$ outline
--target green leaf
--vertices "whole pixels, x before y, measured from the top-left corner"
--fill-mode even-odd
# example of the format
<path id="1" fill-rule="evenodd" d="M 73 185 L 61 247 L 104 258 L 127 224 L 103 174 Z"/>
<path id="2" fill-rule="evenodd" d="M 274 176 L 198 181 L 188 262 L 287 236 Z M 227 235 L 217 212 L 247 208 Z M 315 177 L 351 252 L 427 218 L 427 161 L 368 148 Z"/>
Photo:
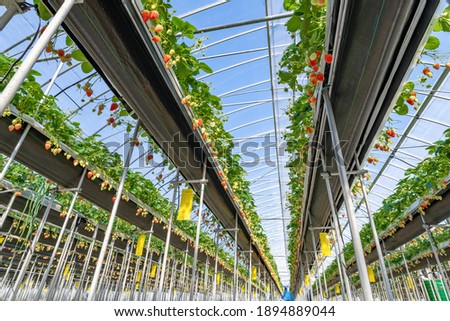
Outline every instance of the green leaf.
<path id="1" fill-rule="evenodd" d="M 121 110 L 119 115 L 123 117 L 130 115 L 129 114 L 127 110 L 125 109 L 123 109 Z"/>
<path id="2" fill-rule="evenodd" d="M 407 105 L 405 104 L 401 104 L 403 105 L 398 105 L 394 106 L 394 110 L 397 114 L 401 115 L 405 115 L 407 114 L 409 110 Z"/>
<path id="3" fill-rule="evenodd" d="M 205 63 L 202 62 L 198 64 L 199 69 L 200 69 L 207 73 L 212 73 L 213 71 L 210 66 L 209 66 Z"/>
<path id="4" fill-rule="evenodd" d="M 71 53 L 73 59 L 74 59 L 81 62 L 86 62 L 87 60 L 87 59 L 81 50 L 77 49 Z"/>
<path id="5" fill-rule="evenodd" d="M 68 36 L 66 36 L 66 41 L 65 39 L 66 46 L 70 47 L 70 46 L 74 45 L 74 43 L 72 39 Z"/>
<path id="6" fill-rule="evenodd" d="M 428 50 L 435 50 L 439 47 L 440 43 L 439 39 L 438 38 L 434 36 L 430 36 L 425 46 L 425 49 Z"/>
<path id="7" fill-rule="evenodd" d="M 87 74 L 88 73 L 89 73 L 94 69 L 91 63 L 87 61 L 86 61 L 82 63 L 81 66 L 82 71 Z"/>
<path id="8" fill-rule="evenodd" d="M 39 16 L 40 16 L 42 20 L 47 21 L 52 17 L 52 14 L 50 12 L 42 2 L 42 0 L 34 0 L 34 4 L 37 4 L 38 8 Z"/>
<path id="9" fill-rule="evenodd" d="M 291 11 L 297 9 L 299 6 L 298 0 L 284 0 L 283 4 L 284 10 L 289 11 Z"/>
<path id="10" fill-rule="evenodd" d="M 288 31 L 292 32 L 293 33 L 300 29 L 301 25 L 302 25 L 302 21 L 300 17 L 296 15 L 294 15 L 288 20 L 286 24 Z"/>
<path id="11" fill-rule="evenodd" d="M 415 87 L 414 83 L 412 81 L 408 81 L 404 86 L 404 90 L 406 90 L 413 91 Z"/>

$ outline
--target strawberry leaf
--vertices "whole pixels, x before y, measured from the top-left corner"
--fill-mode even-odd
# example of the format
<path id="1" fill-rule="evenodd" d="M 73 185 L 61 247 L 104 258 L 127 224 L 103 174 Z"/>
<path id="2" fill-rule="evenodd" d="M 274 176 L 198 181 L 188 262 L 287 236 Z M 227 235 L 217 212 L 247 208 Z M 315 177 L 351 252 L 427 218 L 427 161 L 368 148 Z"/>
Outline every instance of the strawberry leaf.
<path id="1" fill-rule="evenodd" d="M 87 60 L 87 59 L 81 50 L 77 49 L 78 50 L 74 50 L 71 54 L 73 59 L 74 59 L 81 62 L 86 62 Z"/>
<path id="2" fill-rule="evenodd" d="M 294 15 L 287 21 L 286 26 L 289 32 L 295 32 L 300 29 L 302 25 L 302 21 L 300 17 L 296 15 Z"/>
<path id="3" fill-rule="evenodd" d="M 89 73 L 94 69 L 91 63 L 87 61 L 86 61 L 82 63 L 81 66 L 82 71 L 87 74 L 88 73 Z"/>
<path id="4" fill-rule="evenodd" d="M 439 47 L 440 43 L 439 39 L 438 38 L 434 36 L 430 36 L 425 46 L 425 49 L 428 50 L 435 50 Z"/>
<path id="5" fill-rule="evenodd" d="M 407 114 L 409 110 L 407 105 L 405 104 L 401 104 L 403 105 L 398 105 L 394 106 L 394 110 L 397 114 L 401 115 L 405 115 Z"/>

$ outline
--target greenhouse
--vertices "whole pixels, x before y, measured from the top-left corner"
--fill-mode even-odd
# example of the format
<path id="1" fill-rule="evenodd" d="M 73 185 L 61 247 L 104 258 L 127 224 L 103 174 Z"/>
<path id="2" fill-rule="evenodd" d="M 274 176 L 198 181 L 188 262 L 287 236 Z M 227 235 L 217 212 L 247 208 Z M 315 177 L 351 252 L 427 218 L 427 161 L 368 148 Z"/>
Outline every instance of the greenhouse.
<path id="1" fill-rule="evenodd" d="M 450 0 L 197 0 L 33 0 L 0 0 L 0 301 L 450 301 Z"/>

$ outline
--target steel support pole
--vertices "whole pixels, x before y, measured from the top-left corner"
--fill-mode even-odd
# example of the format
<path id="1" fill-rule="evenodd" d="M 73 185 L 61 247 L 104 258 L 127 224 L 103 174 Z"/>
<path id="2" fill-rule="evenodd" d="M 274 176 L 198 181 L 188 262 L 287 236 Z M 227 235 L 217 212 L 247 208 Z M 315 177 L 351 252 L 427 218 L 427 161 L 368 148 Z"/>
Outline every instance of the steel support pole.
<path id="1" fill-rule="evenodd" d="M 308 212 L 310 224 L 310 229 L 313 246 L 313 248 L 315 259 L 315 278 L 317 279 L 318 283 L 318 291 L 320 298 L 321 302 L 323 299 L 323 295 L 322 288 L 321 279 L 319 275 L 319 266 L 318 259 L 316 242 L 314 234 L 314 231 L 312 223 L 312 216 L 310 212 Z"/>
<path id="2" fill-rule="evenodd" d="M 252 252 L 253 254 L 252 247 L 252 242 L 250 238 L 249 256 L 249 271 L 248 288 L 248 293 L 247 300 L 250 301 L 251 301 L 252 283 Z"/>
<path id="3" fill-rule="evenodd" d="M 148 238 L 148 241 L 146 247 L 146 253 L 144 261 L 143 269 L 142 270 L 141 277 L 139 283 L 138 296 L 137 300 L 140 301 L 141 299 L 143 284 L 144 280 L 146 280 L 146 271 L 148 263 L 148 258 L 150 250 L 150 246 L 152 238 L 153 232 L 154 222 L 152 219 L 152 222 Z"/>
<path id="4" fill-rule="evenodd" d="M 205 272 L 203 288 L 203 300 L 206 301 L 207 301 L 207 288 L 208 284 L 209 268 L 209 256 L 207 256 L 206 261 Z"/>
<path id="5" fill-rule="evenodd" d="M 82 186 L 85 176 L 86 176 L 87 168 L 85 168 L 82 173 L 81 177 L 78 183 L 76 192 L 74 194 L 70 205 L 63 224 L 61 228 L 61 231 L 56 242 L 46 270 L 40 284 L 38 292 L 35 299 L 37 302 L 40 298 L 44 287 L 51 269 L 51 265 L 52 265 L 55 258 L 63 237 L 64 236 L 64 232 L 67 227 L 70 217 L 72 213 Z M 75 214 L 74 221 L 76 221 L 79 216 Z"/>
<path id="6" fill-rule="evenodd" d="M 163 289 L 165 279 L 166 267 L 168 256 L 170 244 L 170 241 L 172 232 L 173 218 L 175 211 L 177 197 L 179 186 L 178 184 L 173 184 L 174 191 L 173 192 L 172 204 L 167 231 L 164 251 L 162 264 L 160 278 L 158 291 L 157 293 L 161 294 Z M 175 181 L 179 181 L 179 169 L 177 169 L 177 173 L 175 177 Z M 155 300 L 157 299 L 155 296 Z"/>
<path id="7" fill-rule="evenodd" d="M 446 291 L 446 295 L 450 295 L 450 289 L 446 278 L 445 273 L 442 267 L 441 261 L 440 261 L 435 242 L 429 228 L 429 226 L 425 221 L 422 215 L 420 215 L 424 224 L 423 227 L 427 233 L 430 244 L 437 264 L 439 273 L 442 280 L 442 282 Z"/>
<path id="8" fill-rule="evenodd" d="M 336 235 L 336 244 L 338 255 L 337 254 L 338 264 L 340 260 L 342 271 L 342 275 L 345 286 L 344 288 L 348 302 L 353 300 L 352 296 L 350 283 L 346 271 L 346 266 L 345 259 L 343 251 L 343 244 L 341 244 L 341 230 L 338 217 L 336 211 L 334 203 L 334 199 L 331 187 L 330 180 L 330 176 L 324 176 L 324 178 L 327 190 L 328 199 L 330 204 L 330 209 L 332 214 Z M 320 151 L 321 155 L 323 171 L 326 172 L 327 168 L 326 167 L 326 162 L 323 150 Z"/>
<path id="9" fill-rule="evenodd" d="M 202 218 L 203 201 L 204 197 L 205 183 L 201 183 L 200 197 L 199 204 L 198 216 L 196 234 L 194 252 L 192 271 L 191 287 L 190 290 L 189 300 L 193 302 L 194 296 L 194 291 L 197 291 L 194 287 L 195 283 L 195 277 L 197 270 L 199 241 L 200 237 Z M 202 180 L 204 181 L 206 178 L 206 174 L 207 164 L 204 162 L 203 167 Z"/>
<path id="10" fill-rule="evenodd" d="M 352 238 L 352 242 L 354 247 L 356 261 L 363 293 L 365 301 L 372 301 L 373 299 L 364 254 L 355 216 L 353 202 L 350 195 L 350 187 L 348 181 L 347 171 L 341 147 L 340 141 L 329 94 L 328 89 L 324 89 L 322 93 L 324 99 L 324 103 L 332 140 L 340 182 L 342 189 L 342 193 L 347 211 Z"/>
<path id="11" fill-rule="evenodd" d="M 134 132 L 133 137 L 130 143 L 129 149 L 126 157 L 121 179 L 117 190 L 116 197 L 111 213 L 100 252 L 91 285 L 91 289 L 88 297 L 88 301 L 94 301 L 102 266 L 102 265 L 108 245 L 111 236 L 114 223 L 118 210 L 127 174 L 132 155 L 140 125 L 140 120 L 138 120 Z"/>
<path id="12" fill-rule="evenodd" d="M 378 256 L 381 273 L 385 287 L 387 292 L 388 300 L 393 301 L 394 299 L 391 286 L 389 280 L 381 247 L 373 216 L 369 202 L 368 196 L 366 191 L 363 177 L 361 174 L 360 180 L 362 187 L 362 191 L 364 200 L 366 207 L 367 212 L 374 239 L 375 246 Z M 358 168 L 360 168 L 359 160 L 355 157 L 357 164 Z"/>
<path id="13" fill-rule="evenodd" d="M 234 249 L 234 258 L 233 277 L 233 300 L 236 301 L 238 300 L 238 224 L 239 216 L 237 212 L 236 214 L 235 229 L 234 238 L 235 242 Z"/>
<path id="14" fill-rule="evenodd" d="M 0 229 L 3 227 L 4 223 L 5 222 L 8 215 L 12 208 L 14 202 L 16 198 L 16 194 L 14 191 L 13 194 L 9 201 L 5 210 L 5 211 L 0 218 Z M 1 185 L 1 180 L 0 183 Z"/>
<path id="15" fill-rule="evenodd" d="M 218 239 L 219 231 L 219 227 L 217 227 L 217 229 L 215 237 L 215 258 L 214 271 L 212 289 L 212 296 L 211 300 L 213 300 L 214 302 L 216 295 L 217 283 L 218 263 L 218 256 L 219 248 Z"/>
<path id="16" fill-rule="evenodd" d="M 29 53 L 0 95 L 0 114 L 4 114 L 3 113 L 12 100 L 33 66 L 49 42 L 68 14 L 75 3 L 79 3 L 81 0 L 65 0 L 61 7 L 56 13 Z"/>
<path id="17" fill-rule="evenodd" d="M 98 229 L 98 225 L 96 225 L 93 235 L 91 244 L 89 246 L 87 254 L 85 258 L 85 263 L 83 266 L 82 271 L 80 277 L 80 282 L 79 287 L 75 296 L 75 300 L 79 300 L 80 298 L 81 293 L 82 289 L 82 283 L 84 280 L 86 276 L 87 270 L 88 270 L 92 254 L 95 244 L 96 236 L 97 238 Z"/>
<path id="18" fill-rule="evenodd" d="M 51 200 L 48 203 L 45 211 L 40 223 L 36 232 L 32 243 L 27 250 L 25 258 L 17 278 L 13 288 L 13 292 L 11 297 L 7 300 L 16 300 L 17 294 L 26 272 L 27 272 L 28 266 L 34 253 L 35 249 L 40 237 L 43 230 L 54 201 L 56 192 L 54 191 L 52 194 Z"/>

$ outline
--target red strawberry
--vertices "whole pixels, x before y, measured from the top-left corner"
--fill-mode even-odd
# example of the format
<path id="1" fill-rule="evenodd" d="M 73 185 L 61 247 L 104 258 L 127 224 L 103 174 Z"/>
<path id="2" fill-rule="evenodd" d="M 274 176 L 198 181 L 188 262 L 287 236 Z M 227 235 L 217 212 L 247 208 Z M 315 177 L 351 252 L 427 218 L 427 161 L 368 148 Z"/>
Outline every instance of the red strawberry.
<path id="1" fill-rule="evenodd" d="M 48 25 L 46 25 L 42 27 L 40 31 L 40 35 L 42 35 L 45 30 L 46 30 L 47 26 Z"/>
<path id="2" fill-rule="evenodd" d="M 151 13 L 150 14 L 149 16 L 150 20 L 154 20 L 158 19 L 159 15 L 158 11 L 154 10 L 153 10 L 149 12 Z"/>
<path id="3" fill-rule="evenodd" d="M 93 90 L 89 88 L 89 90 L 88 88 L 85 92 L 87 97 L 91 97 L 93 93 Z"/>
<path id="4" fill-rule="evenodd" d="M 415 101 L 413 99 L 409 98 L 405 101 L 409 104 L 412 105 L 416 104 L 415 103 Z"/>
<path id="5" fill-rule="evenodd" d="M 135 146 L 138 147 L 140 144 L 139 140 L 136 140 L 135 142 Z"/>
<path id="6" fill-rule="evenodd" d="M 171 56 L 167 54 L 165 54 L 163 59 L 165 63 L 169 62 L 171 58 Z"/>
<path id="7" fill-rule="evenodd" d="M 331 63 L 333 59 L 333 58 L 332 54 L 326 54 L 324 57 L 325 62 L 329 64 L 331 64 Z"/>
<path id="8" fill-rule="evenodd" d="M 312 65 L 312 67 L 317 65 L 317 60 L 311 60 L 309 61 L 310 65 L 311 67 Z"/>
<path id="9" fill-rule="evenodd" d="M 154 156 L 150 154 L 150 155 L 147 156 L 147 160 L 149 161 L 153 159 L 154 157 Z"/>
<path id="10" fill-rule="evenodd" d="M 201 118 L 199 119 L 198 120 L 198 124 L 199 126 L 203 126 L 203 122 Z"/>
<path id="11" fill-rule="evenodd" d="M 160 37 L 156 35 L 157 36 L 152 37 L 152 39 L 155 43 L 156 41 L 156 43 L 161 41 L 161 38 Z"/>
<path id="12" fill-rule="evenodd" d="M 15 192 L 15 196 L 18 197 L 20 197 L 22 195 L 20 191 L 16 191 L 18 192 Z"/>
<path id="13" fill-rule="evenodd" d="M 116 197 L 114 197 L 116 196 L 112 197 L 112 202 L 115 202 L 116 201 Z"/>
<path id="14" fill-rule="evenodd" d="M 311 90 L 307 90 L 307 94 L 310 96 L 314 95 L 313 94 L 313 91 Z"/>
<path id="15" fill-rule="evenodd" d="M 59 49 L 58 51 L 57 49 L 57 55 L 60 57 L 64 56 L 65 53 L 63 49 Z"/>
<path id="16" fill-rule="evenodd" d="M 319 67 L 316 65 L 312 67 L 312 69 L 314 72 L 318 72 L 319 71 Z"/>
<path id="17" fill-rule="evenodd" d="M 316 77 L 318 79 L 316 80 L 320 82 L 324 81 L 324 74 L 322 73 L 318 73 Z"/>
<path id="18" fill-rule="evenodd" d="M 119 105 L 116 103 L 112 103 L 110 107 L 110 111 L 113 111 L 119 108 Z"/>
<path id="19" fill-rule="evenodd" d="M 141 12 L 141 16 L 145 24 L 150 18 L 150 16 L 151 14 L 149 10 L 144 10 Z"/>
<path id="20" fill-rule="evenodd" d="M 427 67 L 423 69 L 423 74 L 431 78 L 433 75 L 430 69 L 430 68 Z"/>
<path id="21" fill-rule="evenodd" d="M 440 68 L 440 63 L 438 62 L 436 62 L 433 64 L 433 68 L 437 70 L 441 69 Z"/>
<path id="22" fill-rule="evenodd" d="M 45 49 L 46 53 L 51 53 L 53 49 L 52 46 L 52 45 L 50 42 L 46 47 Z"/>
<path id="23" fill-rule="evenodd" d="M 93 173 L 92 172 L 88 172 L 87 174 L 87 178 L 90 179 L 93 177 Z"/>
<path id="24" fill-rule="evenodd" d="M 110 117 L 108 120 L 109 123 L 112 124 L 116 121 L 115 120 L 113 117 Z"/>
<path id="25" fill-rule="evenodd" d="M 219 176 L 223 176 L 223 172 L 222 171 L 218 171 Z"/>
<path id="26" fill-rule="evenodd" d="M 314 130 L 314 129 L 309 126 L 306 127 L 306 131 L 308 134 L 312 134 Z"/>
<path id="27" fill-rule="evenodd" d="M 50 141 L 47 141 L 45 144 L 45 149 L 48 150 L 50 149 L 52 145 Z"/>
<path id="28" fill-rule="evenodd" d="M 14 125 L 14 129 L 16 130 L 20 130 L 22 126 L 22 124 L 21 123 L 17 123 Z"/>
<path id="29" fill-rule="evenodd" d="M 163 31 L 163 26 L 161 24 L 157 24 L 154 29 L 156 33 L 161 33 L 159 32 Z"/>

